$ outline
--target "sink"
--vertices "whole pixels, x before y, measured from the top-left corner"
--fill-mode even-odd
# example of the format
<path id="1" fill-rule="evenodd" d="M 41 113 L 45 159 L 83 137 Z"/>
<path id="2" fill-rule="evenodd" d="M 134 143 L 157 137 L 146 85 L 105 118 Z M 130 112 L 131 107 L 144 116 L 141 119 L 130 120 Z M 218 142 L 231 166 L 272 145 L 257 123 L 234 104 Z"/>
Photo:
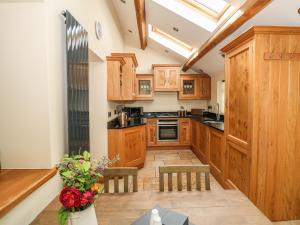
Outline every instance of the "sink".
<path id="1" fill-rule="evenodd" d="M 205 121 L 205 123 L 212 124 L 222 124 L 225 122 L 221 121 Z"/>

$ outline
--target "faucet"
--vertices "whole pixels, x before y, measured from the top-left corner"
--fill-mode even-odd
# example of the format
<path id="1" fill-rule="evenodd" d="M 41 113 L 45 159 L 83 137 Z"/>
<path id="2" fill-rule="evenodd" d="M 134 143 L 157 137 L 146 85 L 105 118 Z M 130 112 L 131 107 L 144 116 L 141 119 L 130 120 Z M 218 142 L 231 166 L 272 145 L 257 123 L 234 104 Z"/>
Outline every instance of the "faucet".
<path id="1" fill-rule="evenodd" d="M 219 103 L 215 103 L 214 110 L 216 114 L 217 121 L 221 120 L 220 119 L 220 114 Z M 216 109 L 217 107 L 217 111 Z"/>

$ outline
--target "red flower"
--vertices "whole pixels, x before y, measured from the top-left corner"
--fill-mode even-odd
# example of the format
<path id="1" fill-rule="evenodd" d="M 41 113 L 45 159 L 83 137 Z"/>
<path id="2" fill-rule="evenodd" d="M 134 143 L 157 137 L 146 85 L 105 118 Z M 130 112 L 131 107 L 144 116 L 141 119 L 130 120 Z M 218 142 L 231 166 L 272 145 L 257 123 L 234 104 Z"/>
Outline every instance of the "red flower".
<path id="1" fill-rule="evenodd" d="M 59 196 L 60 201 L 64 207 L 69 209 L 70 208 L 75 208 L 80 206 L 80 201 L 81 195 L 80 191 L 75 188 L 66 187 L 61 191 L 60 198 Z"/>
<path id="2" fill-rule="evenodd" d="M 80 202 L 81 206 L 84 206 L 88 203 L 92 204 L 94 201 L 94 196 L 92 192 L 93 191 L 87 190 L 89 191 L 84 192 L 82 195 Z"/>

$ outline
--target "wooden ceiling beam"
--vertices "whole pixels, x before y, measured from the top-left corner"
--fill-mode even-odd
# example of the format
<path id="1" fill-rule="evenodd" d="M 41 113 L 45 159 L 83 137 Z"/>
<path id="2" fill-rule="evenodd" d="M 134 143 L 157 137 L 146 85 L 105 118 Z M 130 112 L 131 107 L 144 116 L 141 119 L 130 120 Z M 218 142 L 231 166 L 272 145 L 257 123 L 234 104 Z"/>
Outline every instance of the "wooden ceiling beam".
<path id="1" fill-rule="evenodd" d="M 138 28 L 139 32 L 140 43 L 141 49 L 145 49 L 147 45 L 146 28 L 146 22 L 145 5 L 145 0 L 135 0 L 134 3 L 135 3 L 135 7 L 137 23 Z"/>
<path id="2" fill-rule="evenodd" d="M 239 17 L 232 23 L 222 27 L 212 36 L 193 54 L 183 66 L 182 71 L 186 71 L 192 67 L 197 61 L 205 55 L 218 44 L 231 34 L 247 21 L 260 11 L 269 4 L 272 0 L 247 0 L 240 9 L 240 10 L 244 13 Z"/>

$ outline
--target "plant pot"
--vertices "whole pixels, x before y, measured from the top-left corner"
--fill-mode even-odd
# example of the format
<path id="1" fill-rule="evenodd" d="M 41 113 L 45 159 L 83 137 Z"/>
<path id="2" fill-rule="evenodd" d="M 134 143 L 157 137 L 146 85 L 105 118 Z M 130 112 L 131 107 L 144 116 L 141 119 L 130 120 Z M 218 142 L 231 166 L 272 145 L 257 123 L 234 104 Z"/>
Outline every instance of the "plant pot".
<path id="1" fill-rule="evenodd" d="M 96 212 L 95 214 L 95 209 L 94 205 L 92 205 L 86 209 L 85 210 L 69 214 L 68 225 L 98 225 L 97 221 Z"/>

